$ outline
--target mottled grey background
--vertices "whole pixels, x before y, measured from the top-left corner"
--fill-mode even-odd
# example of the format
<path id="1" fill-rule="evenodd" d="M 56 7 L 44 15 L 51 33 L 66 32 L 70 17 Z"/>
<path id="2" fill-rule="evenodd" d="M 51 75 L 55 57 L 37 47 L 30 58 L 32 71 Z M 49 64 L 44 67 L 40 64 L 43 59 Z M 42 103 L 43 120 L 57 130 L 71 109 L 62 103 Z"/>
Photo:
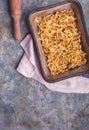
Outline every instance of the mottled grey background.
<path id="1" fill-rule="evenodd" d="M 14 40 L 12 34 L 12 22 L 8 9 L 8 0 L 0 0 L 0 130 L 89 130 L 89 94 L 65 94 L 61 93 L 53 92 L 47 89 L 39 83 L 33 80 L 32 81 L 26 78 L 19 74 L 15 71 L 15 68 L 23 52 L 22 48 L 20 46 L 19 42 Z M 22 31 L 22 35 L 23 39 L 24 37 L 28 32 L 29 34 L 28 21 L 28 15 L 31 10 L 35 8 L 35 9 L 42 6 L 45 6 L 49 4 L 56 3 L 61 1 L 63 0 L 22 0 L 22 16 L 21 21 Z M 89 0 L 80 0 L 84 13 L 86 23 L 88 32 L 89 32 Z M 89 77 L 89 76 L 88 72 L 86 75 L 82 75 Z"/>

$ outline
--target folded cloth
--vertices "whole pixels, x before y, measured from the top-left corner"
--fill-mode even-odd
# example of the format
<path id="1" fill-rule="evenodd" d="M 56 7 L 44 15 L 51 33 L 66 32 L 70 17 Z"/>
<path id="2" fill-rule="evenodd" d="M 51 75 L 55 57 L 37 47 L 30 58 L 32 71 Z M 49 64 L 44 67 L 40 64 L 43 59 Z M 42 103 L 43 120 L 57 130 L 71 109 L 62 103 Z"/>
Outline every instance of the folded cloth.
<path id="1" fill-rule="evenodd" d="M 21 45 L 24 50 L 25 51 L 23 56 L 18 66 L 17 66 L 16 70 L 23 75 L 28 78 L 32 78 L 38 81 L 44 85 L 49 89 L 53 91 L 61 92 L 66 93 L 89 93 L 89 79 L 85 77 L 79 76 L 74 77 L 66 79 L 67 80 L 63 80 L 59 82 L 53 83 L 49 83 L 45 81 L 40 73 L 39 68 L 38 60 L 35 53 L 33 45 L 33 41 L 30 34 L 28 34 L 25 39 L 21 42 Z"/>

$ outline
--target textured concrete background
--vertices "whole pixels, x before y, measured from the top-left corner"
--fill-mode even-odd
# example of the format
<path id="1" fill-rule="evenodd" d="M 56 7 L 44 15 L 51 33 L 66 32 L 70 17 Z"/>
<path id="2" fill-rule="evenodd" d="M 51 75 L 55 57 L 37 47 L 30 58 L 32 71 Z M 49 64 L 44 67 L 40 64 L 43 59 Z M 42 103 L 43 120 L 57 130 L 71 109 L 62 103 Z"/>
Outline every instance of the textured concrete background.
<path id="1" fill-rule="evenodd" d="M 15 71 L 15 68 L 23 52 L 23 51 L 20 46 L 19 42 L 14 40 L 12 34 L 11 18 L 9 14 L 8 7 L 8 0 L 0 0 L 0 130 L 89 130 L 89 94 L 66 94 L 54 92 L 52 92 L 47 89 L 39 83 L 33 80 L 31 81 L 28 79 L 19 74 Z M 49 4 L 56 3 L 61 1 L 63 0 L 22 0 L 22 10 L 23 8 L 21 22 L 23 39 L 28 32 L 29 34 L 29 30 L 27 22 L 28 15 L 31 10 L 35 8 L 35 9 L 39 7 L 48 5 Z M 84 12 L 86 24 L 89 33 L 89 0 L 80 0 Z M 89 77 L 89 74 L 85 74 L 87 75 L 82 75 Z"/>

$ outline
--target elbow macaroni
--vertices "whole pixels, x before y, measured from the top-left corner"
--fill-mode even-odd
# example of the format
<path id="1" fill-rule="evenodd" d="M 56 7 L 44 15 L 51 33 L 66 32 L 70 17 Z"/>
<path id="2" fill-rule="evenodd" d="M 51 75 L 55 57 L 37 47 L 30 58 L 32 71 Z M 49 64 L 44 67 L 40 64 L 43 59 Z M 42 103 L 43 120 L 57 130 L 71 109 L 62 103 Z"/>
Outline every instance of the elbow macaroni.
<path id="1" fill-rule="evenodd" d="M 64 10 L 62 11 L 57 12 L 53 14 L 52 14 L 42 17 L 37 17 L 36 20 L 37 24 L 38 22 L 39 31 L 38 31 L 41 43 L 47 60 L 47 65 L 51 73 L 51 75 L 56 75 L 60 73 L 64 73 L 64 72 L 74 68 L 85 64 L 86 62 L 86 57 L 85 59 L 86 53 L 82 50 L 81 41 L 81 33 L 78 31 L 76 23 L 76 19 L 74 16 L 74 12 L 71 10 Z"/>

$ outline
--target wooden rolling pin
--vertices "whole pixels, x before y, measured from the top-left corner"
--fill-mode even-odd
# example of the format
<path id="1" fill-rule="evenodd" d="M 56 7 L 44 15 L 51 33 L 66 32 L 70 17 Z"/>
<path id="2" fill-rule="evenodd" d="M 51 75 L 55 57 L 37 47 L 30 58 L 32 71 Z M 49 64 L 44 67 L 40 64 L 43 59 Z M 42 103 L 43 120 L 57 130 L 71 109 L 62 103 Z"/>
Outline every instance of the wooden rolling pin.
<path id="1" fill-rule="evenodd" d="M 21 38 L 21 27 L 20 23 L 21 13 L 21 0 L 9 0 L 10 8 L 10 12 L 13 19 L 13 28 L 14 36 L 16 40 L 20 40 Z"/>

